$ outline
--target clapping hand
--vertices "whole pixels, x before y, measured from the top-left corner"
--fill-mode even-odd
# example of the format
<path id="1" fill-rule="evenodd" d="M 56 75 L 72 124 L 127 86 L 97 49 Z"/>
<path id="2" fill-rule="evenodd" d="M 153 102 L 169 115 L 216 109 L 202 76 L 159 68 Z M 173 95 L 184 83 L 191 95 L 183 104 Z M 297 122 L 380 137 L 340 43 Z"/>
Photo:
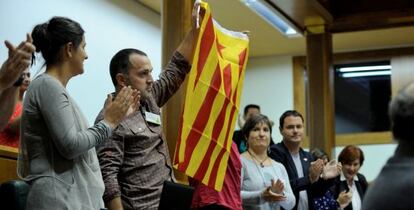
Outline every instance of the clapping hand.
<path id="1" fill-rule="evenodd" d="M 335 177 L 339 175 L 342 168 L 342 167 L 341 163 L 338 163 L 334 160 L 332 160 L 326 164 L 323 168 L 322 177 L 325 179 L 330 179 Z"/>
<path id="2" fill-rule="evenodd" d="M 284 189 L 284 185 L 282 181 L 279 179 L 276 180 L 278 181 L 271 180 L 272 184 L 271 187 L 271 191 L 278 194 L 283 194 Z"/>
<path id="3" fill-rule="evenodd" d="M 309 168 L 309 179 L 311 183 L 316 183 L 314 182 L 318 181 L 320 174 L 323 172 L 324 164 L 322 159 L 318 159 L 317 161 L 311 162 L 311 164 Z"/>
<path id="4" fill-rule="evenodd" d="M 26 41 L 22 42 L 16 47 L 8 41 L 5 41 L 5 44 L 8 49 L 8 58 L 1 67 L 0 74 L 0 92 L 12 86 L 15 82 L 21 75 L 24 70 L 27 69 L 31 62 L 32 54 L 35 50 L 35 46 L 31 43 L 33 43 L 32 37 L 28 33 L 26 36 Z"/>
<path id="5" fill-rule="evenodd" d="M 339 204 L 341 209 L 343 209 L 349 205 L 351 203 L 352 199 L 352 195 L 353 195 L 351 191 L 347 192 L 346 191 L 342 191 L 339 195 L 337 201 Z"/>
<path id="6" fill-rule="evenodd" d="M 270 186 L 268 187 L 262 192 L 262 196 L 264 200 L 269 201 L 274 201 L 272 202 L 279 201 L 285 201 L 287 199 L 285 195 L 277 193 L 274 193 L 271 188 L 273 188 Z"/>
<path id="7" fill-rule="evenodd" d="M 112 128 L 115 128 L 122 120 L 125 117 L 138 109 L 139 105 L 140 94 L 139 91 L 131 89 L 131 87 L 123 87 L 114 100 L 112 100 L 112 96 L 110 93 L 105 103 L 104 114 L 104 120 L 109 123 Z"/>

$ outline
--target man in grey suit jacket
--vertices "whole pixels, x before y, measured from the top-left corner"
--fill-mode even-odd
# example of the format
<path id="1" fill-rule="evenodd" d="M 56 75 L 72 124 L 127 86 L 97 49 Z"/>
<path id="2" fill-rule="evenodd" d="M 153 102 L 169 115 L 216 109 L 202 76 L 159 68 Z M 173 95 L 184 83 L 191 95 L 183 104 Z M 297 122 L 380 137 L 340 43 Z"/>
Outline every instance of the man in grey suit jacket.
<path id="1" fill-rule="evenodd" d="M 414 135 L 413 129 L 414 121 L 414 83 L 411 83 L 399 91 L 397 95 L 390 104 L 389 111 L 392 127 L 393 136 L 398 142 L 398 146 L 393 157 L 391 157 L 381 171 L 379 175 L 366 193 L 364 201 L 361 208 L 365 210 L 384 209 L 414 209 L 414 203 L 411 196 L 414 192 Z"/>

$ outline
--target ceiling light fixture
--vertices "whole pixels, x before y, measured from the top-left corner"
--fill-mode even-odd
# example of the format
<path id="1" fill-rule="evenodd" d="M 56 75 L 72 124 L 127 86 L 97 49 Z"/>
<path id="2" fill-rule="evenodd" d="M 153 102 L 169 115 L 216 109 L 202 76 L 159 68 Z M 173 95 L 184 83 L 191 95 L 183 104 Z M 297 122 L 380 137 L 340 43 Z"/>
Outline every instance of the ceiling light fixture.
<path id="1" fill-rule="evenodd" d="M 365 66 L 349 67 L 345 67 L 339 68 L 339 72 L 352 72 L 365 71 L 369 71 L 386 70 L 390 70 L 392 69 L 391 65 L 379 65 L 377 66 Z"/>
<path id="2" fill-rule="evenodd" d="M 391 75 L 391 71 L 390 70 L 387 70 L 383 71 L 375 71 L 357 72 L 343 73 L 341 76 L 345 78 L 359 77 L 374 76 L 378 76 Z"/>
<path id="3" fill-rule="evenodd" d="M 300 31 L 298 28 L 287 19 L 278 11 L 266 2 L 267 1 L 261 0 L 242 0 L 247 7 L 248 7 L 260 16 L 270 24 L 277 29 L 284 35 L 288 37 L 299 37 L 301 36 Z"/>

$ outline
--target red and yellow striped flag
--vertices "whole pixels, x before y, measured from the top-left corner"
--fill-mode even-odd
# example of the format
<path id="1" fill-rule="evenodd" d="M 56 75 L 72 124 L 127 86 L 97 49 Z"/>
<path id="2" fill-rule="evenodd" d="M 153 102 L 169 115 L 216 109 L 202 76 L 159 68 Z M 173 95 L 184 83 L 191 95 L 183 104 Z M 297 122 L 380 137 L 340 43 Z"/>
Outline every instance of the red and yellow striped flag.
<path id="1" fill-rule="evenodd" d="M 207 3 L 201 1 L 201 7 L 205 9 L 205 13 L 201 26 L 191 70 L 189 77 L 186 95 L 174 160 L 174 167 L 188 175 L 221 192 L 232 142 L 232 137 L 239 108 L 241 91 L 244 79 L 244 72 L 248 55 L 248 36 L 242 33 L 229 31 L 223 28 L 213 20 Z"/>

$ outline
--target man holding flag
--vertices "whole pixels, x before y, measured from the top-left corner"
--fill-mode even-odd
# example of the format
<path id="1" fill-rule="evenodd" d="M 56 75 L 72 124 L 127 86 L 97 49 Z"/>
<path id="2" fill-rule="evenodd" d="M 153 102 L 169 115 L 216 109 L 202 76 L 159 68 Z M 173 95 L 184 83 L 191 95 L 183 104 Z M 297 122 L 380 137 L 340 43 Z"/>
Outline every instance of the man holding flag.
<path id="1" fill-rule="evenodd" d="M 110 138 L 97 148 L 105 189 L 103 198 L 109 210 L 130 209 L 158 209 L 159 202 L 164 181 L 172 179 L 172 170 L 171 161 L 166 141 L 162 133 L 160 109 L 180 87 L 190 69 L 193 56 L 193 51 L 198 32 L 194 23 L 193 27 L 176 51 L 166 68 L 161 74 L 159 80 L 154 82 L 151 74 L 152 70 L 151 62 L 145 53 L 136 49 L 124 49 L 118 52 L 112 59 L 110 65 L 111 78 L 116 90 L 115 95 L 125 86 L 131 86 L 131 88 L 139 90 L 141 97 L 139 111 L 131 114 L 123 120 L 113 132 Z M 103 117 L 103 111 L 97 116 L 97 122 Z"/>
<path id="2" fill-rule="evenodd" d="M 124 86 L 129 86 L 140 91 L 141 95 L 140 106 L 140 112 L 134 113 L 124 119 L 113 133 L 112 137 L 98 149 L 98 156 L 106 188 L 104 199 L 109 209 L 156 209 L 160 198 L 163 181 L 172 179 L 172 171 L 170 158 L 160 123 L 160 109 L 178 89 L 190 70 L 184 108 L 174 160 L 174 167 L 201 183 L 210 190 L 220 192 L 222 188 L 234 184 L 240 185 L 240 170 L 241 166 L 236 147 L 235 152 L 231 152 L 232 143 L 231 135 L 234 128 L 239 107 L 245 67 L 248 55 L 248 38 L 246 34 L 239 32 L 232 32 L 220 27 L 212 18 L 206 3 L 197 1 L 193 10 L 200 13 L 200 28 L 198 28 L 198 19 L 193 11 L 194 24 L 192 30 L 179 47 L 168 65 L 166 70 L 161 73 L 160 80 L 153 82 L 151 74 L 152 67 L 145 53 L 134 49 L 124 49 L 117 53 L 111 61 L 111 77 L 117 91 Z M 225 175 L 228 168 L 232 170 L 233 178 L 231 183 L 225 184 Z M 235 188 L 233 194 L 239 197 L 237 208 L 230 209 L 240 209 L 240 188 Z M 229 158 L 234 165 L 228 164 Z"/>

